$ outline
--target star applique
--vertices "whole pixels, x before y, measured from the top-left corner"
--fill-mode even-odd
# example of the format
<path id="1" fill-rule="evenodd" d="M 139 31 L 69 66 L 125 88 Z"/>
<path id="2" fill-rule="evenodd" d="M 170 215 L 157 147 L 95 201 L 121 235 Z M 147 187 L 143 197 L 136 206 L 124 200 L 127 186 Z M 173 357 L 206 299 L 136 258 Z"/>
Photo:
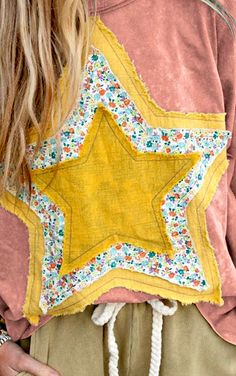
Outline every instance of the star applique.
<path id="1" fill-rule="evenodd" d="M 78 159 L 65 162 L 56 167 L 32 171 L 32 181 L 65 215 L 65 230 L 62 268 L 60 274 L 65 274 L 81 267 L 88 261 L 117 242 L 125 242 L 130 243 L 137 247 L 142 247 L 158 253 L 172 254 L 172 247 L 165 230 L 165 225 L 161 211 L 161 203 L 170 189 L 186 176 L 200 158 L 199 154 L 195 153 L 184 155 L 169 155 L 161 153 L 143 153 L 138 151 L 133 147 L 109 113 L 103 108 L 99 108 L 91 125 Z"/>
<path id="2" fill-rule="evenodd" d="M 93 119 L 95 109 L 102 105 L 111 113 L 117 124 L 131 144 L 133 149 L 145 153 L 160 153 L 175 156 L 180 154 L 184 155 L 196 152 L 201 156 L 194 169 L 191 169 L 185 179 L 180 180 L 163 198 L 161 205 L 161 213 L 159 224 L 164 224 L 159 234 L 159 250 L 171 255 L 181 249 L 186 252 L 194 249 L 194 244 L 187 221 L 187 208 L 192 200 L 197 198 L 197 194 L 204 182 L 204 178 L 208 170 L 225 147 L 229 135 L 226 131 L 208 128 L 200 128 L 204 122 L 199 113 L 191 114 L 192 118 L 182 113 L 166 112 L 160 116 L 156 115 L 155 122 L 166 123 L 166 128 L 150 126 L 139 111 L 133 100 L 124 89 L 121 84 L 111 70 L 105 56 L 99 51 L 93 48 L 93 52 L 89 57 L 87 65 L 85 69 L 81 95 L 78 105 L 65 125 L 61 133 L 62 150 L 61 155 L 61 162 L 66 163 L 80 157 L 81 150 L 88 134 L 90 123 Z M 57 146 L 53 137 L 47 139 L 33 162 L 33 170 L 44 169 L 56 164 L 57 156 Z M 210 121 L 218 125 L 214 120 L 217 115 L 211 114 L 211 118 L 207 126 L 211 126 Z M 179 126 L 175 128 L 168 127 L 172 123 Z M 198 124 L 199 128 L 189 128 L 193 125 Z M 146 114 L 152 114 L 151 110 L 146 110 Z M 153 250 L 153 246 L 146 249 Z M 126 74 L 124 70 L 122 77 Z M 141 92 L 142 87 L 137 90 Z M 101 40 L 102 35 L 97 39 Z M 185 123 L 186 127 L 182 128 Z"/>
<path id="3" fill-rule="evenodd" d="M 104 293 L 115 287 L 123 287 L 181 301 L 186 304 L 202 301 L 222 304 L 220 279 L 213 248 L 208 237 L 205 211 L 212 199 L 221 178 L 227 167 L 226 147 L 230 134 L 225 129 L 225 113 L 219 114 L 186 113 L 163 110 L 150 97 L 127 54 L 116 38 L 101 21 L 97 19 L 93 35 L 93 46 L 82 76 L 81 95 L 71 115 L 60 131 L 61 151 L 58 157 L 57 141 L 50 129 L 38 153 L 34 155 L 34 136 L 30 138 L 27 152 L 32 165 L 32 196 L 29 210 L 27 193 L 21 192 L 17 200 L 11 193 L 1 202 L 5 208 L 21 218 L 28 228 L 31 257 L 24 314 L 35 326 L 41 313 L 54 315 L 75 313 L 82 310 Z"/>

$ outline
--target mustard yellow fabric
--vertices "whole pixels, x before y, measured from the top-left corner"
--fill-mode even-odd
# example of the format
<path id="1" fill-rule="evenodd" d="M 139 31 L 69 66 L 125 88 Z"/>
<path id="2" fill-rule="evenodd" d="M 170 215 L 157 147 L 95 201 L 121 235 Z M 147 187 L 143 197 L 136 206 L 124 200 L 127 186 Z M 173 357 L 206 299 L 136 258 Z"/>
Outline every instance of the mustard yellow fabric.
<path id="1" fill-rule="evenodd" d="M 57 204 L 65 213 L 67 222 L 61 275 L 67 273 L 83 265 L 100 251 L 105 249 L 115 241 L 134 241 L 138 245 L 155 251 L 172 252 L 158 204 L 170 188 L 184 176 L 198 162 L 198 154 L 172 156 L 139 154 L 133 149 L 109 113 L 101 108 L 94 119 L 80 156 L 77 160 L 62 162 L 57 169 L 49 168 L 32 173 L 32 181 Z M 166 298 L 176 299 L 186 304 L 201 301 L 210 301 L 218 304 L 222 303 L 220 278 L 213 250 L 208 239 L 205 216 L 205 210 L 212 198 L 222 175 L 228 166 L 225 151 L 217 157 L 209 170 L 204 184 L 187 209 L 190 229 L 205 275 L 210 287 L 207 291 L 200 292 L 192 289 L 178 286 L 162 279 L 126 270 L 113 270 L 80 292 L 76 293 L 59 306 L 49 311 L 51 315 L 69 314 L 84 310 L 87 305 L 92 303 L 103 293 L 114 287 L 122 286 L 137 291 L 160 295 Z M 93 45 L 105 55 L 113 71 L 150 125 L 154 127 L 159 126 L 166 128 L 196 128 L 225 129 L 225 113 L 219 114 L 186 113 L 166 111 L 158 106 L 150 97 L 144 85 L 138 76 L 133 65 L 122 46 L 118 42 L 113 34 L 97 18 L 92 39 Z M 41 281 L 40 265 L 44 252 L 43 236 L 35 236 L 35 227 L 41 235 L 42 228 L 29 209 L 26 216 L 27 206 L 21 203 L 21 210 L 16 209 L 12 202 L 11 194 L 1 202 L 6 209 L 15 213 L 25 222 L 29 230 L 31 255 L 30 268 L 24 314 L 35 325 L 42 313 L 39 304 Z M 73 195 L 73 185 L 77 176 L 81 176 L 80 186 L 81 196 L 78 198 Z M 86 229 L 88 217 L 92 222 L 93 232 L 88 236 Z M 120 218 L 113 218 L 111 213 L 120 206 Z M 137 181 L 142 181 L 145 187 L 144 191 L 138 189 Z M 100 192 L 100 186 L 107 186 L 106 194 Z M 120 181 L 114 181 L 111 172 L 116 174 Z M 137 228 L 142 230 L 137 237 Z M 149 226 L 140 227 L 141 222 Z M 119 190 L 118 184 L 122 184 L 122 190 Z M 74 207 L 79 207 L 79 211 L 75 212 Z M 147 176 L 145 168 L 149 166 Z M 175 169 L 176 175 L 172 174 Z"/>
<path id="2" fill-rule="evenodd" d="M 78 159 L 61 163 L 57 166 L 43 170 L 35 170 L 32 174 L 32 182 L 36 184 L 42 192 L 64 212 L 66 218 L 72 218 L 66 222 L 63 262 L 60 274 L 64 275 L 82 266 L 94 257 L 114 244 L 121 242 L 127 242 L 154 252 L 172 254 L 172 246 L 166 233 L 164 220 L 161 211 L 161 202 L 170 189 L 179 181 L 184 178 L 199 159 L 199 154 L 171 155 L 156 153 L 141 153 L 134 149 L 109 113 L 102 108 L 96 112 L 93 122 Z M 74 194 L 73 185 L 78 194 Z"/>

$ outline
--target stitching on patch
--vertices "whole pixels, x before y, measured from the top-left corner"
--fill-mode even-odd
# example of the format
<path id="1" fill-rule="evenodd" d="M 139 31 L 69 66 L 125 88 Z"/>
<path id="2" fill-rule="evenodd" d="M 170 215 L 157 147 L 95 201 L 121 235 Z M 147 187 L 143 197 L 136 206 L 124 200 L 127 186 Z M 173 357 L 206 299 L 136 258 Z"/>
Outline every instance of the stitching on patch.
<path id="1" fill-rule="evenodd" d="M 195 163 L 197 155 L 191 153 L 184 155 L 184 154 L 167 155 L 164 158 L 164 154 L 152 153 L 154 154 L 147 153 L 137 154 L 137 159 L 133 153 L 135 152 L 129 147 L 128 143 L 125 147 L 124 140 L 124 136 L 118 127 L 112 119 L 107 120 L 107 114 L 104 118 L 121 146 L 131 157 L 134 161 L 138 162 L 140 158 L 140 160 L 144 162 L 148 162 L 151 156 L 151 161 L 155 162 L 162 161 L 166 163 L 169 161 L 175 161 L 182 160 L 188 162 L 190 162 L 188 170 L 190 170 L 196 162 Z M 160 205 L 157 199 L 158 194 L 159 195 L 163 196 L 162 192 L 169 191 L 169 187 L 175 184 L 171 182 L 180 173 L 180 169 L 178 170 L 176 169 L 175 173 L 169 178 L 171 179 L 161 186 L 161 190 L 155 190 L 155 196 L 153 196 L 152 204 L 154 213 L 155 213 L 156 222 L 160 229 L 160 233 L 163 238 L 163 243 L 166 243 L 166 247 L 169 247 L 172 251 L 172 246 L 169 240 L 169 238 L 165 232 L 164 222 L 162 219 L 161 214 L 157 215 L 157 209 Z M 87 152 L 84 151 L 85 162 L 83 162 L 84 159 L 82 158 L 82 164 L 79 160 L 74 162 L 70 167 L 69 161 L 64 163 L 61 167 L 57 168 L 57 175 L 55 179 L 59 176 L 61 170 L 68 170 L 72 169 L 77 166 L 84 165 L 88 160 Z M 70 213 L 72 213 L 72 208 L 69 203 L 66 199 L 57 189 L 57 192 L 53 186 L 47 188 L 47 195 L 53 203 L 58 202 L 55 195 L 48 193 L 51 191 L 55 192 L 57 196 L 61 196 L 62 202 L 65 201 L 70 209 Z M 36 175 L 41 181 L 40 177 L 46 174 L 52 170 L 50 169 L 46 169 Z M 92 247 L 80 253 L 78 257 L 73 260 L 74 262 L 82 257 L 85 253 L 89 251 Z M 90 155 L 94 145 L 96 139 L 94 139 L 91 148 L 89 142 L 87 146 Z M 185 170 L 185 165 L 181 166 L 181 174 L 183 179 L 184 172 L 187 168 L 187 163 Z M 113 234 L 118 236 L 117 241 L 120 241 L 118 237 L 125 238 L 125 235 L 117 233 Z M 63 206 L 57 204 L 65 214 L 67 218 L 66 210 Z M 168 248 L 159 251 L 162 252 L 168 253 Z M 93 125 L 96 132 L 95 137 L 97 137 L 98 132 L 95 127 L 95 125 Z M 98 130 L 101 126 L 102 118 L 97 128 Z M 31 181 L 37 184 L 37 179 L 35 182 L 33 177 Z M 133 239 L 133 244 L 135 244 L 135 236 Z M 47 187 L 47 182 L 43 181 L 43 182 Z M 151 251 L 152 249 L 151 244 L 149 247 Z M 157 201 L 157 205 L 153 204 Z M 108 239 L 112 234 L 106 238 Z M 127 243 L 128 241 L 128 235 L 127 237 Z M 136 243 L 139 241 L 136 239 Z M 42 192 L 45 193 L 44 189 Z M 95 123 L 97 121 L 94 119 Z M 178 180 L 182 179 L 180 177 Z M 96 243 L 93 245 L 96 246 Z M 119 134 L 115 133 L 119 132 Z M 70 240 L 70 244 L 72 243 Z M 158 250 L 155 252 L 159 252 Z M 64 246 L 65 249 L 65 243 Z"/>
<path id="2" fill-rule="evenodd" d="M 180 292 L 179 290 L 179 294 L 183 294 L 184 296 L 184 291 L 182 291 Z M 168 114 L 169 117 L 171 117 L 168 113 L 167 111 L 167 114 L 164 115 L 166 118 Z M 188 120 L 200 120 L 198 119 L 194 119 L 188 118 Z M 221 121 L 219 120 L 214 120 L 216 119 L 212 120 L 213 121 Z M 212 275 L 212 271 L 210 267 L 210 271 Z M 138 283 L 142 284 L 143 283 L 139 281 Z M 208 263 L 209 263 L 209 259 L 207 258 Z M 209 121 L 211 121 L 211 119 L 206 120 Z M 204 295 L 202 294 L 198 295 L 200 296 Z M 119 60 L 120 60 L 118 56 L 116 55 Z M 133 83 L 134 85 L 135 87 L 135 83 Z M 162 287 L 159 288 L 163 289 Z M 105 35 L 104 35 L 105 37 L 107 36 Z M 115 54 L 117 53 L 115 52 L 114 52 Z M 147 102 L 146 105 L 148 105 Z M 150 110 L 152 110 L 151 107 Z M 191 129 L 188 130 L 191 131 Z M 192 293 L 188 294 L 191 295 L 191 294 Z M 143 99 L 142 97 L 141 99 Z M 199 218 L 198 219 L 199 221 Z"/>
<path id="3" fill-rule="evenodd" d="M 184 119 L 185 117 L 189 120 L 193 120 L 197 121 L 206 119 L 208 121 L 218 122 L 222 122 L 222 119 L 219 119 L 223 114 L 226 115 L 226 113 L 211 113 L 189 112 L 173 111 L 169 111 L 159 106 L 157 102 L 150 97 L 149 91 L 146 85 L 142 80 L 137 71 L 135 66 L 129 56 L 123 45 L 119 41 L 115 34 L 108 28 L 105 25 L 99 17 L 97 17 L 97 24 L 100 31 L 113 51 L 114 54 L 126 72 L 127 76 L 129 77 L 133 84 L 140 98 L 145 104 L 152 113 L 154 114 L 156 118 L 160 117 L 175 118 L 179 118 Z M 116 49 L 121 49 L 123 54 L 125 55 L 125 61 L 129 66 L 130 69 L 135 77 L 133 78 L 130 74 L 129 70 L 123 62 L 116 51 Z M 145 93 L 145 96 L 141 95 L 137 88 L 137 83 L 140 84 Z M 160 112 L 157 116 L 154 112 L 152 106 Z M 114 45 L 116 48 L 115 50 Z M 213 119 L 209 118 L 212 117 Z"/>

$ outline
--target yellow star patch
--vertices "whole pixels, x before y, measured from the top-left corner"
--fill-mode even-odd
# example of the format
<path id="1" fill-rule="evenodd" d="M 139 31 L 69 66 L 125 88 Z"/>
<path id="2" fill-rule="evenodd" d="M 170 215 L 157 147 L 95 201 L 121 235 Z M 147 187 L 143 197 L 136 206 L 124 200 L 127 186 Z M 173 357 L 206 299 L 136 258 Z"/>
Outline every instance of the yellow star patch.
<path id="1" fill-rule="evenodd" d="M 117 124 L 110 113 L 104 108 L 99 108 L 91 125 L 78 159 L 61 162 L 58 167 L 54 166 L 43 170 L 36 170 L 32 172 L 32 182 L 54 203 L 62 210 L 65 216 L 65 227 L 63 257 L 63 261 L 60 274 L 63 275 L 83 266 L 92 258 L 118 242 L 125 242 L 159 253 L 172 254 L 173 250 L 167 234 L 160 206 L 163 199 L 170 189 L 186 176 L 190 170 L 198 161 L 200 157 L 199 153 L 170 155 L 152 152 L 146 153 L 137 151 Z"/>

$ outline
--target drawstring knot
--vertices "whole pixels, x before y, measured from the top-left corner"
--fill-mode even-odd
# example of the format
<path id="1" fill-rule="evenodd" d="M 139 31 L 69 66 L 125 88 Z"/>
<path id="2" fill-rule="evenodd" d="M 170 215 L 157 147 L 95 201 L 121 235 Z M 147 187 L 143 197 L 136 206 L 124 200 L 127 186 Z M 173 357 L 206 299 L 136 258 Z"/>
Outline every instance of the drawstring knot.
<path id="1" fill-rule="evenodd" d="M 118 364 L 119 358 L 119 352 L 114 333 L 114 327 L 117 315 L 126 303 L 106 303 L 102 304 L 99 304 L 95 309 L 92 316 L 92 321 L 97 325 L 102 326 L 107 323 L 108 329 L 108 348 L 110 356 L 109 361 L 109 376 L 119 376 Z M 151 347 L 151 358 L 150 363 L 149 376 L 158 376 L 160 368 L 161 360 L 162 334 L 163 316 L 171 316 L 176 312 L 177 308 L 177 301 L 170 301 L 171 305 L 170 307 L 166 305 L 160 300 L 151 300 L 147 302 L 152 306 L 153 314 L 152 328 Z"/>

